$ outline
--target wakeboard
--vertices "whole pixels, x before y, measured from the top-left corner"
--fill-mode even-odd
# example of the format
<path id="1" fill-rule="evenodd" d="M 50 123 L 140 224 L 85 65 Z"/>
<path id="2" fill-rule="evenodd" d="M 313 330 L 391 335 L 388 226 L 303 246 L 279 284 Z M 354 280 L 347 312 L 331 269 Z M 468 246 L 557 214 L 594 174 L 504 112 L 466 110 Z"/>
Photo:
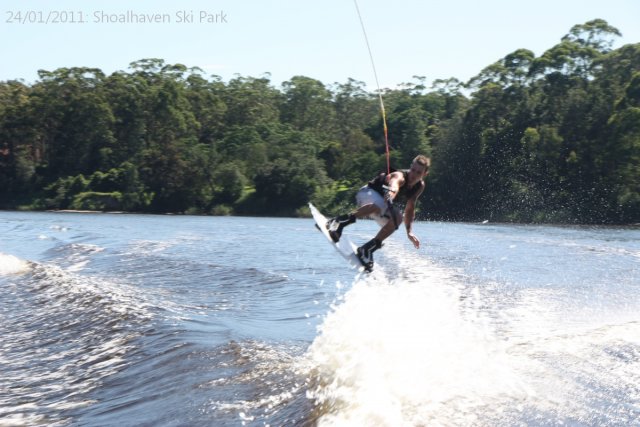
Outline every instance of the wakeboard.
<path id="1" fill-rule="evenodd" d="M 324 236 L 343 258 L 345 258 L 350 266 L 360 271 L 365 270 L 369 272 L 372 271 L 370 267 L 364 265 L 357 256 L 357 247 L 353 242 L 343 235 L 337 243 L 333 241 L 326 226 L 328 220 L 313 204 L 309 203 L 309 207 L 314 220 L 316 224 L 316 228 L 321 231 Z"/>

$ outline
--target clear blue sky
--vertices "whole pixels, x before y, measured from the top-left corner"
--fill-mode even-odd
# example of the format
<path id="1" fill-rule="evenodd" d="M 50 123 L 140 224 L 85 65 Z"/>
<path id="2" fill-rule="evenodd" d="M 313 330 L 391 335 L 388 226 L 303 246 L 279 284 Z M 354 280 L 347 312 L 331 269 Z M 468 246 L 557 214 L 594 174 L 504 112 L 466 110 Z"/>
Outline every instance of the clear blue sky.
<path id="1" fill-rule="evenodd" d="M 346 81 L 349 77 L 366 82 L 368 89 L 375 90 L 375 84 L 369 58 L 353 0 L 188 0 L 174 1 L 126 0 L 2 0 L 0 28 L 0 80 L 23 79 L 27 82 L 36 81 L 38 69 L 52 70 L 61 67 L 84 66 L 101 68 L 105 73 L 127 69 L 130 62 L 143 58 L 160 57 L 168 62 L 200 67 L 208 74 L 217 74 L 227 81 L 236 74 L 257 77 L 269 72 L 275 86 L 295 75 L 305 75 L 329 84 Z M 372 48 L 381 86 L 388 87 L 411 81 L 413 75 L 424 76 L 429 83 L 435 79 L 454 77 L 465 81 L 490 64 L 519 48 L 528 48 L 538 56 L 559 42 L 572 26 L 596 18 L 605 19 L 624 34 L 613 47 L 640 42 L 640 0 L 385 0 L 358 0 Z M 136 15 L 149 14 L 169 15 L 171 23 L 125 24 L 103 22 L 103 15 L 122 14 L 128 11 Z M 57 19 L 72 18 L 86 22 L 77 24 L 6 22 L 20 11 L 23 20 L 30 10 L 29 19 Z M 193 23 L 178 23 L 178 12 L 193 12 Z M 218 14 L 218 23 L 200 22 L 200 11 L 214 16 Z"/>

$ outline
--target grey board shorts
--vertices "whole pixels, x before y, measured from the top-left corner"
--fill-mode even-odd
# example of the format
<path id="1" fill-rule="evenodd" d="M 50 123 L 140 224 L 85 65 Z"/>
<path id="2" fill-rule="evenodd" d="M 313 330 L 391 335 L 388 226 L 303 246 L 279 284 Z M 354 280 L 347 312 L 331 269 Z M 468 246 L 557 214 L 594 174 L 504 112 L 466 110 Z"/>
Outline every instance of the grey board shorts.
<path id="1" fill-rule="evenodd" d="M 356 202 L 358 207 L 370 204 L 374 204 L 381 209 L 379 214 L 370 215 L 370 218 L 376 221 L 380 226 L 384 226 L 390 219 L 390 215 L 388 212 L 388 206 L 383 197 L 376 191 L 365 185 L 360 189 L 356 195 Z"/>

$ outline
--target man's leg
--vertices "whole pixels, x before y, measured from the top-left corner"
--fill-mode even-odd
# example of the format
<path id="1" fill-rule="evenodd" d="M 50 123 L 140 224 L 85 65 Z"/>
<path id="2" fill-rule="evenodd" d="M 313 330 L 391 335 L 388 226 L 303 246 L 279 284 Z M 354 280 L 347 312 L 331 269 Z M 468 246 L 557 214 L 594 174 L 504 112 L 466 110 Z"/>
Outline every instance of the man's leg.
<path id="1" fill-rule="evenodd" d="M 376 204 L 372 203 L 370 203 L 359 207 L 356 211 L 353 212 L 353 214 L 358 219 L 366 217 L 373 215 L 379 215 L 380 213 L 380 209 Z"/>
<path id="2" fill-rule="evenodd" d="M 388 213 L 395 216 L 395 220 L 393 217 L 389 219 L 385 225 L 380 229 L 375 238 L 381 242 L 382 242 L 397 230 L 402 221 L 402 215 L 395 209 Z"/>
<path id="3" fill-rule="evenodd" d="M 380 230 L 374 238 L 357 249 L 357 254 L 359 258 L 364 265 L 366 270 L 371 271 L 373 267 L 373 252 L 382 247 L 382 242 L 392 234 L 398 227 L 402 220 L 402 215 L 393 208 L 388 214 L 393 215 Z"/>
<path id="4" fill-rule="evenodd" d="M 361 206 L 356 210 L 349 214 L 343 215 L 330 219 L 327 224 L 327 228 L 332 239 L 336 243 L 340 240 L 343 228 L 355 222 L 356 220 L 376 214 L 380 214 L 380 208 L 376 205 L 372 203 Z"/>

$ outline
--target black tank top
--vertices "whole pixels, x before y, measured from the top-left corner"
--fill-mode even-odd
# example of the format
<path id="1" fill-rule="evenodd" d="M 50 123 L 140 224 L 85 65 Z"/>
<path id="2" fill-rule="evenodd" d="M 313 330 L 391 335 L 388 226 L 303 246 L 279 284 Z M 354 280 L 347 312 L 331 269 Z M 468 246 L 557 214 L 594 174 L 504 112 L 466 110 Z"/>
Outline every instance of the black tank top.
<path id="1" fill-rule="evenodd" d="M 394 201 L 401 203 L 405 203 L 419 191 L 422 186 L 422 180 L 420 180 L 413 186 L 409 188 L 407 184 L 409 170 L 399 170 L 402 172 L 405 183 L 404 185 L 400 187 L 399 191 Z M 368 182 L 368 186 L 383 196 L 385 191 L 383 186 L 386 185 L 387 172 L 382 172 Z M 391 168 L 391 173 L 396 172 L 397 171 Z"/>

